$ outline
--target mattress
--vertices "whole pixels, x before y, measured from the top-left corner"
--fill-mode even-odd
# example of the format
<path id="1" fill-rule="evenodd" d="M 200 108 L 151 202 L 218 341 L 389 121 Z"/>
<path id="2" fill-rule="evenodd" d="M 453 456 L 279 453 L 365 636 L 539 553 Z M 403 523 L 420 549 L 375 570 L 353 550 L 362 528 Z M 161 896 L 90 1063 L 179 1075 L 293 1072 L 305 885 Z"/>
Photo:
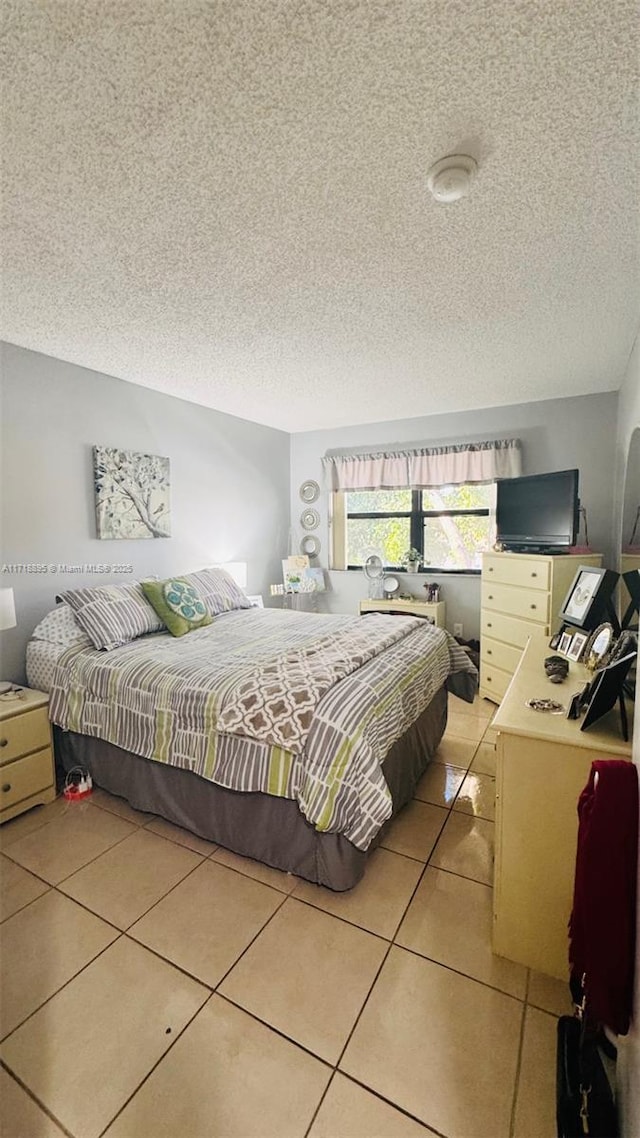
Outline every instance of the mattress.
<path id="1" fill-rule="evenodd" d="M 208 626 L 177 640 L 163 633 L 147 636 L 107 653 L 75 646 L 58 657 L 51 686 L 51 721 L 66 730 L 103 739 L 127 751 L 164 764 L 180 767 L 232 790 L 259 792 L 295 800 L 304 817 L 319 831 L 339 832 L 364 851 L 392 812 L 391 796 L 381 768 L 385 755 L 424 710 L 443 683 L 453 683 L 467 699 L 475 687 L 476 673 L 467 656 L 446 632 L 411 617 L 337 617 L 252 609 L 227 613 Z"/>

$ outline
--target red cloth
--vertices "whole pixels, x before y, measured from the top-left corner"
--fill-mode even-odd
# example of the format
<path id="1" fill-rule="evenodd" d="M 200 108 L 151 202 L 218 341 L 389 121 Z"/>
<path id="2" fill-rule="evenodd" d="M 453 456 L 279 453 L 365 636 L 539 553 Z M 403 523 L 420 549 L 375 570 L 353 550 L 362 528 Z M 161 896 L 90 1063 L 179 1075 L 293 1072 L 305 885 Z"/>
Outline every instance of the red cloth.
<path id="1" fill-rule="evenodd" d="M 570 942 L 569 956 L 573 984 L 579 984 L 584 974 L 588 1011 L 591 1017 L 618 1034 L 627 1034 L 632 1013 L 635 948 L 637 855 L 638 851 L 638 771 L 632 762 L 603 758 L 592 763 L 589 781 L 579 798 L 578 807 L 579 824 L 573 908 L 569 924 Z"/>

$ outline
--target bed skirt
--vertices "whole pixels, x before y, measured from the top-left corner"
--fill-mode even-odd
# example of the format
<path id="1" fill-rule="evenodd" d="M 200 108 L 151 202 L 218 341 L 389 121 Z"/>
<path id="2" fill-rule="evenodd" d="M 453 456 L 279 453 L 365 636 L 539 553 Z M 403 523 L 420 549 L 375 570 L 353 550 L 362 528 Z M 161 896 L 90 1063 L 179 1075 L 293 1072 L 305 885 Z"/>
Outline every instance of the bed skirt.
<path id="1" fill-rule="evenodd" d="M 54 727 L 56 762 L 63 775 L 79 764 L 90 771 L 95 784 L 111 794 L 125 798 L 134 808 L 160 816 L 218 845 L 340 892 L 352 888 L 363 876 L 367 856 L 383 837 L 391 819 L 382 828 L 367 852 L 360 850 L 341 834 L 317 832 L 301 813 L 295 801 L 257 792 L 245 793 L 224 788 L 189 771 L 135 755 L 105 741 Z M 447 724 L 447 695 L 443 687 L 408 731 L 393 745 L 382 766 L 392 797 L 394 814 L 412 798 L 415 787 L 436 751 Z"/>

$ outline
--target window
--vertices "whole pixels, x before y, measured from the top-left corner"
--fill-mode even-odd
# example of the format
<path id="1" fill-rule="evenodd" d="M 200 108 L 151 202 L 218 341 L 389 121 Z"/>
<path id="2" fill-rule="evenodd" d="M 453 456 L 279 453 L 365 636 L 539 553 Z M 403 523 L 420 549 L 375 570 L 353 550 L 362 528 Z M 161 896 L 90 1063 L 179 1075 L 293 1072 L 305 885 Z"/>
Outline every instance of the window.
<path id="1" fill-rule="evenodd" d="M 469 483 L 419 490 L 358 490 L 335 494 L 342 501 L 334 512 L 334 525 L 344 525 L 344 561 L 348 568 L 361 567 L 369 554 L 378 552 L 387 568 L 399 568 L 406 550 L 412 547 L 419 549 L 426 569 L 441 572 L 479 572 L 481 568 L 481 553 L 491 545 L 496 483 Z"/>

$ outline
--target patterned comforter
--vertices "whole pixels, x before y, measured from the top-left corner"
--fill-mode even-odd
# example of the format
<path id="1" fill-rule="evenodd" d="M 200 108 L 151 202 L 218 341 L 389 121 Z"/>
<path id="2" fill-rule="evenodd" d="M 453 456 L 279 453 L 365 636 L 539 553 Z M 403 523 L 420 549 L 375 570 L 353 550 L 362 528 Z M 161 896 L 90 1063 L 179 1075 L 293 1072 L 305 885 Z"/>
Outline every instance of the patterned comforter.
<path id="1" fill-rule="evenodd" d="M 365 617 L 316 615 L 265 609 L 233 611 L 217 618 L 213 624 L 177 639 L 165 633 L 149 635 L 106 653 L 90 648 L 71 648 L 61 656 L 54 674 L 50 705 L 51 720 L 62 728 L 103 739 L 144 757 L 190 770 L 225 787 L 240 791 L 260 791 L 297 800 L 302 813 L 320 831 L 339 831 L 364 850 L 392 811 L 391 797 L 381 767 L 388 750 L 427 706 L 438 689 L 447 681 L 465 698 L 472 698 L 476 673 L 466 654 L 447 633 L 417 618 L 371 614 Z"/>

